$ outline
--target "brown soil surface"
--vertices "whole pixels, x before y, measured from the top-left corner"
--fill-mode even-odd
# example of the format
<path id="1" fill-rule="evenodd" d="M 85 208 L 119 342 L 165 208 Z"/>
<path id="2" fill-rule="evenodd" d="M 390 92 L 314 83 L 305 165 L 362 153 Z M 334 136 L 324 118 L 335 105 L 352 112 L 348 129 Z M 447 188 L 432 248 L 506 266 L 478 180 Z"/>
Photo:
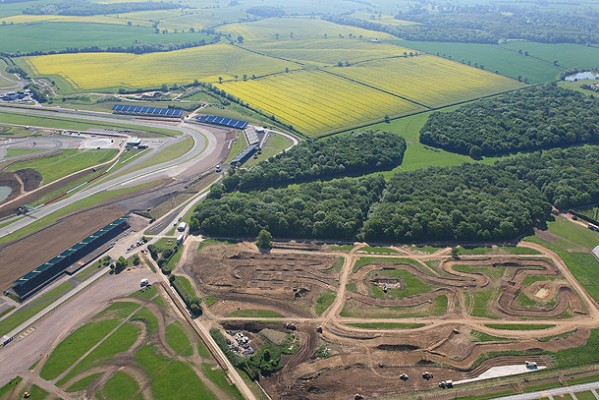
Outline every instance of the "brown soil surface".
<path id="1" fill-rule="evenodd" d="M 4 290 L 18 278 L 75 244 L 90 234 L 106 225 L 126 213 L 126 209 L 113 205 L 109 205 L 73 215 L 60 220 L 49 227 L 15 242 L 0 247 L 0 289 Z"/>
<path id="2" fill-rule="evenodd" d="M 193 278 L 203 294 L 215 296 L 221 300 L 211 307 L 211 312 L 222 317 L 239 310 L 272 310 L 287 316 L 307 317 L 315 316 L 313 309 L 316 300 L 325 289 L 335 290 L 338 275 L 330 270 L 337 257 L 315 254 L 262 254 L 248 245 L 241 244 L 228 246 L 211 246 L 193 256 L 184 267 L 185 272 Z"/>

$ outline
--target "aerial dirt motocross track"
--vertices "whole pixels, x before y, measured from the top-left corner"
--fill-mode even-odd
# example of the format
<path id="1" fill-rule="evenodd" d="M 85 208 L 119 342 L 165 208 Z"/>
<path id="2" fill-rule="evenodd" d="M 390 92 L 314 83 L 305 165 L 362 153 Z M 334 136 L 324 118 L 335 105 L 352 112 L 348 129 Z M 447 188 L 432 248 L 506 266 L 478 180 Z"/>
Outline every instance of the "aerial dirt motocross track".
<path id="1" fill-rule="evenodd" d="M 529 255 L 498 253 L 452 258 L 447 249 L 428 254 L 393 247 L 397 254 L 359 254 L 360 244 L 349 252 L 330 251 L 325 245 L 316 251 L 299 245 L 294 248 L 275 249 L 269 254 L 260 254 L 253 245 L 243 243 L 236 245 L 212 245 L 186 259 L 184 271 L 193 278 L 200 294 L 218 297 L 218 302 L 206 309 L 205 317 L 210 324 L 221 324 L 227 329 L 257 332 L 266 327 L 284 329 L 285 324 L 293 324 L 302 339 L 300 349 L 293 355 L 284 357 L 282 370 L 270 377 L 261 379 L 261 384 L 273 399 L 348 399 L 360 392 L 374 398 L 434 388 L 440 380 L 474 378 L 494 366 L 521 364 L 526 360 L 550 367 L 552 360 L 543 351 L 556 351 L 586 344 L 592 328 L 599 326 L 598 307 L 555 254 L 540 246 L 524 243 L 534 254 Z M 327 289 L 337 293 L 334 301 L 321 316 L 315 312 L 315 302 Z M 515 330 L 490 328 L 487 324 L 544 324 L 547 329 Z M 508 356 L 479 361 L 487 352 L 521 351 L 526 356 Z M 242 311 L 269 310 L 272 318 L 246 313 Z M 314 354 L 324 347 L 329 350 L 330 356 L 325 359 Z M 420 377 L 426 371 L 435 377 L 429 381 Z M 405 383 L 398 379 L 403 372 L 411 377 Z M 370 259 L 355 265 L 363 256 Z"/>

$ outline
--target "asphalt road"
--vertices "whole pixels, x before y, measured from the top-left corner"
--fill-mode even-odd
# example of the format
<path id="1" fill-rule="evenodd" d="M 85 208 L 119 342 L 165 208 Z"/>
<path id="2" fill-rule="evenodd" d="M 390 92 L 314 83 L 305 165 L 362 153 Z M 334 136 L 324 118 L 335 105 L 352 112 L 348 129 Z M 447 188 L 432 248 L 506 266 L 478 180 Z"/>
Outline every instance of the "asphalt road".
<path id="1" fill-rule="evenodd" d="M 172 160 L 119 176 L 113 179 L 108 179 L 91 187 L 82 190 L 65 199 L 46 206 L 32 214 L 33 218 L 21 219 L 0 229 L 0 236 L 5 236 L 32 223 L 36 219 L 42 218 L 62 208 L 105 190 L 115 189 L 142 184 L 147 182 L 166 177 L 175 177 L 206 159 L 213 152 L 218 148 L 217 138 L 210 131 L 197 125 L 187 124 L 182 122 L 175 126 L 170 124 L 166 125 L 133 121 L 131 123 L 142 126 L 157 127 L 176 129 L 184 134 L 176 140 L 184 140 L 185 136 L 191 136 L 194 140 L 194 145 L 192 149 L 182 156 Z M 65 112 L 64 115 L 73 118 L 88 120 L 100 120 L 104 122 L 115 122 L 122 123 L 122 120 L 116 120 L 109 118 L 93 117 L 89 116 L 83 117 L 75 114 L 71 115 Z M 29 113 L 40 115 L 47 115 L 48 113 L 33 108 Z M 4 111 L 14 112 L 13 108 Z M 206 164 L 206 168 L 211 167 Z"/>
<path id="2" fill-rule="evenodd" d="M 590 383 L 570 386 L 568 387 L 563 387 L 536 392 L 496 398 L 495 400 L 532 400 L 544 398 L 548 398 L 550 396 L 558 396 L 565 395 L 573 393 L 587 391 L 593 389 L 599 389 L 599 382 L 594 382 Z"/>

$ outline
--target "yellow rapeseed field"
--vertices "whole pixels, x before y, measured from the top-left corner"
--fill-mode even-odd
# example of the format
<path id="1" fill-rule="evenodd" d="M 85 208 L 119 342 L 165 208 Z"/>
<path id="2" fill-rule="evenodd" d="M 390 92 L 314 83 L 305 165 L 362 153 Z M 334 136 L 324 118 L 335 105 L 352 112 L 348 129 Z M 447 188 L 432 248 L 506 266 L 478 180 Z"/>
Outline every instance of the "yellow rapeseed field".
<path id="1" fill-rule="evenodd" d="M 369 39 L 377 38 L 382 39 L 394 39 L 391 35 L 385 33 L 372 31 L 354 27 L 335 24 L 319 19 L 297 18 L 271 18 L 254 22 L 235 24 L 224 26 L 219 31 L 225 34 L 230 34 L 235 38 L 240 35 L 247 41 L 266 40 L 276 40 L 277 33 L 280 40 L 319 39 L 323 39 L 325 34 L 330 38 L 342 36 L 347 37 L 351 34 L 354 36 Z"/>
<path id="2" fill-rule="evenodd" d="M 417 105 L 402 99 L 321 71 L 297 71 L 256 80 L 223 83 L 220 88 L 240 98 L 269 115 L 275 114 L 278 119 L 309 135 L 317 136 L 342 129 L 347 129 L 380 119 L 386 115 L 395 116 L 403 115 L 423 109 Z"/>
<path id="3" fill-rule="evenodd" d="M 385 43 L 356 38 L 343 38 L 333 37 L 328 39 L 314 40 L 277 40 L 248 43 L 245 46 L 261 53 L 321 66 L 336 65 L 339 61 L 353 63 L 390 57 L 401 56 L 405 53 L 419 53 L 415 50 Z"/>
<path id="4" fill-rule="evenodd" d="M 422 56 L 373 61 L 342 68 L 334 68 L 335 73 L 410 99 L 431 107 L 437 107 L 468 100 L 516 88 L 523 86 L 518 82 L 499 75 L 438 57 L 427 55 Z"/>
<path id="5" fill-rule="evenodd" d="M 299 65 L 265 57 L 225 44 L 217 44 L 164 53 L 152 53 L 140 55 L 121 53 L 95 53 L 65 54 L 31 57 L 25 59 L 35 74 L 45 76 L 58 75 L 64 77 L 75 88 L 86 90 L 125 87 L 135 87 L 142 88 L 159 86 L 164 83 L 169 84 L 180 84 L 191 83 L 196 79 L 211 82 L 217 82 L 220 75 L 225 79 L 234 79 L 234 75 L 243 76 L 243 74 L 260 76 L 283 71 L 287 68 L 291 70 L 297 69 Z"/>

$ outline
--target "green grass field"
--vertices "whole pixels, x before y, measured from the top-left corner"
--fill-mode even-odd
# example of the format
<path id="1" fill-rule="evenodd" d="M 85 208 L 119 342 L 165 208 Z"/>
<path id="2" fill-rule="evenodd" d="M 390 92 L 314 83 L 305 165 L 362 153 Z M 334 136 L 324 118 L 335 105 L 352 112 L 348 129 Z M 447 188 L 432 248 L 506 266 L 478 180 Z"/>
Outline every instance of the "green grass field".
<path id="1" fill-rule="evenodd" d="M 162 149 L 160 152 L 150 159 L 145 161 L 126 171 L 123 173 L 131 173 L 151 166 L 158 165 L 182 156 L 189 152 L 193 147 L 195 142 L 192 136 L 186 136 L 186 137 Z"/>
<path id="2" fill-rule="evenodd" d="M 106 382 L 100 393 L 97 397 L 101 400 L 143 400 L 144 396 L 139 393 L 140 388 L 136 380 L 129 375 L 121 371 L 118 371 Z"/>
<path id="3" fill-rule="evenodd" d="M 25 149 L 13 148 L 9 148 L 7 149 L 6 150 L 6 156 L 7 158 L 14 157 L 38 153 L 44 151 L 43 149 L 23 148 Z"/>
<path id="4" fill-rule="evenodd" d="M 68 48 L 79 48 L 95 46 L 104 49 L 110 47 L 126 47 L 136 44 L 165 44 L 189 42 L 198 42 L 202 40 L 211 41 L 210 37 L 202 33 L 183 32 L 164 34 L 154 34 L 152 27 L 141 27 L 101 23 L 55 22 L 38 23 L 6 25 L 0 26 L 0 34 L 3 39 L 0 45 L 0 51 L 8 53 L 25 53 L 37 51 L 56 51 Z M 46 38 L 41 42 L 39 38 Z"/>
<path id="5" fill-rule="evenodd" d="M 97 373 L 99 374 L 92 374 L 88 376 L 77 381 L 67 388 L 66 389 L 67 392 L 75 392 L 79 391 L 84 390 L 92 384 L 95 380 L 101 376 L 101 374 Z"/>
<path id="6" fill-rule="evenodd" d="M 227 158 L 226 163 L 230 163 L 231 160 L 244 150 L 247 146 L 247 139 L 244 133 L 240 131 L 236 131 L 234 140 Z"/>
<path id="7" fill-rule="evenodd" d="M 514 40 L 500 46 L 506 49 L 518 53 L 520 50 L 524 52 L 528 51 L 530 57 L 534 57 L 544 61 L 552 66 L 556 60 L 561 70 L 574 69 L 579 69 L 581 70 L 593 68 L 599 65 L 599 48 L 595 47 L 576 44 L 564 43 L 538 43 L 526 41 L 520 41 Z"/>
<path id="8" fill-rule="evenodd" d="M 401 288 L 398 289 L 394 288 L 388 289 L 387 293 L 385 293 L 377 286 L 372 286 L 371 289 L 372 290 L 371 294 L 376 298 L 385 298 L 390 297 L 398 299 L 401 299 L 429 292 L 434 288 L 432 286 L 427 284 L 420 279 L 405 270 L 395 269 L 397 270 L 383 270 L 371 271 L 369 275 L 370 278 L 374 278 L 375 272 L 377 276 L 388 278 L 393 278 L 401 280 Z"/>
<path id="9" fill-rule="evenodd" d="M 360 268 L 366 265 L 381 263 L 382 264 L 406 264 L 415 266 L 419 269 L 421 265 L 418 262 L 408 258 L 383 258 L 371 257 L 365 256 L 358 259 L 354 265 L 353 270 L 354 273 L 359 271 Z"/>
<path id="10" fill-rule="evenodd" d="M 451 59 L 455 61 L 474 66 L 484 66 L 485 70 L 492 72 L 497 72 L 502 75 L 515 79 L 519 77 L 528 79 L 530 83 L 539 83 L 553 81 L 559 77 L 561 69 L 553 64 L 520 54 L 516 51 L 512 51 L 499 45 L 487 44 L 441 42 L 418 42 L 401 40 L 396 42 L 401 45 L 430 53 Z"/>
<path id="11" fill-rule="evenodd" d="M 48 184 L 69 175 L 74 173 L 108 161 L 115 157 L 118 151 L 117 149 L 103 150 L 82 150 L 68 149 L 55 156 L 38 158 L 28 161 L 24 161 L 13 164 L 6 170 L 11 171 L 16 171 L 21 169 L 30 168 L 34 169 L 42 175 L 43 180 L 43 184 Z"/>
<path id="12" fill-rule="evenodd" d="M 163 400 L 195 400 L 200 398 L 204 400 L 219 400 L 199 379 L 192 369 L 185 363 L 178 361 L 174 361 L 157 352 L 156 348 L 150 345 L 146 345 L 136 352 L 135 359 L 139 365 L 149 377 L 151 381 L 151 390 L 154 397 Z"/>
<path id="13" fill-rule="evenodd" d="M 187 357 L 193 355 L 193 348 L 191 343 L 189 339 L 178 322 L 175 322 L 167 326 L 165 335 L 168 345 L 178 354 L 182 356 Z"/>
<path id="14" fill-rule="evenodd" d="M 253 157 L 244 164 L 245 167 L 249 167 L 254 165 L 261 161 L 269 158 L 279 153 L 289 147 L 292 143 L 289 139 L 281 135 L 275 134 L 271 134 L 268 140 L 262 149 L 260 153 L 257 158 Z"/>
<path id="15" fill-rule="evenodd" d="M 81 327 L 71 334 L 56 347 L 40 371 L 40 377 L 50 380 L 55 379 L 88 351 L 92 347 L 118 325 L 118 320 L 104 320 L 96 322 L 91 322 Z"/>
<path id="16" fill-rule="evenodd" d="M 236 386 L 230 384 L 228 379 L 224 371 L 219 368 L 215 368 L 212 364 L 203 363 L 201 367 L 203 374 L 221 389 L 225 391 L 230 393 L 237 400 L 244 400 L 244 398 L 239 391 Z"/>

